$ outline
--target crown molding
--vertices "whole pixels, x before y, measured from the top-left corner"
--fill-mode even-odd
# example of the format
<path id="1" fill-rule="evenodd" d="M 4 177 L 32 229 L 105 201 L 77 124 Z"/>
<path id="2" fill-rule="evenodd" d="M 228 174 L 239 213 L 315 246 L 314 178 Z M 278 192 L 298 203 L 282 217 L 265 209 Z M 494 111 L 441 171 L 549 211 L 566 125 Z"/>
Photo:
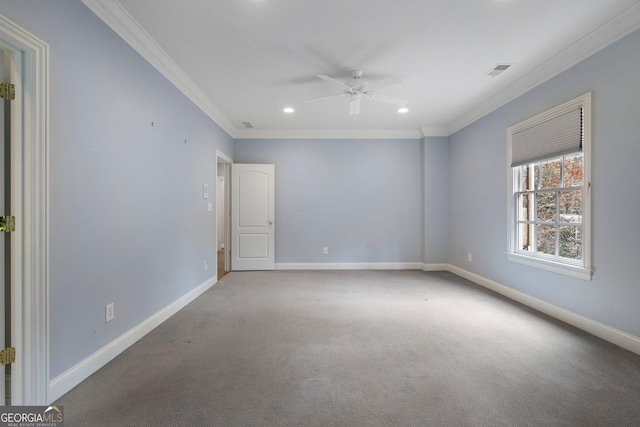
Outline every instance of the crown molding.
<path id="1" fill-rule="evenodd" d="M 156 42 L 117 0 L 81 0 L 85 5 L 127 43 L 185 95 L 189 99 L 226 132 L 234 138 L 237 129 L 216 104 L 209 98 Z"/>
<path id="2" fill-rule="evenodd" d="M 425 127 L 415 130 L 381 130 L 367 129 L 349 130 L 327 129 L 295 130 L 255 129 L 238 129 L 221 110 L 189 77 L 126 10 L 117 0 L 81 0 L 85 5 L 163 75 L 208 116 L 233 138 L 240 139 L 293 139 L 297 138 L 324 139 L 355 139 L 359 138 L 380 139 L 411 139 L 429 136 L 448 136 L 469 125 L 594 54 L 640 28 L 640 3 L 633 6 L 555 55 L 527 74 L 444 127 Z"/>
<path id="3" fill-rule="evenodd" d="M 447 128 L 445 127 L 424 127 L 420 128 L 421 137 L 432 137 L 449 136 L 449 132 Z"/>
<path id="4" fill-rule="evenodd" d="M 437 136 L 446 135 L 446 128 L 431 128 L 396 130 L 385 129 L 381 130 L 369 129 L 342 130 L 336 129 L 285 130 L 275 129 L 238 129 L 221 110 L 191 79 L 129 13 L 117 0 L 81 0 L 85 5 L 99 18 L 182 92 L 189 99 L 234 139 L 358 139 L 362 138 L 371 139 L 419 139 L 425 136 Z"/>
<path id="5" fill-rule="evenodd" d="M 640 28 L 640 4 L 636 4 L 558 53 L 518 80 L 485 101 L 458 119 L 451 122 L 448 127 L 448 134 L 450 135 L 460 130 L 557 75 L 591 56 Z"/>
<path id="6" fill-rule="evenodd" d="M 305 129 L 244 129 L 236 131 L 235 139 L 421 139 L 423 136 L 420 130 L 385 129 Z"/>

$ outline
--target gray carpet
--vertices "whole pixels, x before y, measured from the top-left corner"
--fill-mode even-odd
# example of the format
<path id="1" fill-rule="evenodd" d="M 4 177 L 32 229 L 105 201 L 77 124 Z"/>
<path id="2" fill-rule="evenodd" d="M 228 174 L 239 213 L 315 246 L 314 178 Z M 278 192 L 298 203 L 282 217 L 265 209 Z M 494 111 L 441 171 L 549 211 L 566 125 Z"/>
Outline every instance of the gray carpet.
<path id="1" fill-rule="evenodd" d="M 304 272 L 277 271 L 230 273 L 211 289 L 55 403 L 64 406 L 66 427 L 81 426 L 640 426 L 640 357 L 501 297 L 452 274 L 415 271 L 326 271 Z"/>

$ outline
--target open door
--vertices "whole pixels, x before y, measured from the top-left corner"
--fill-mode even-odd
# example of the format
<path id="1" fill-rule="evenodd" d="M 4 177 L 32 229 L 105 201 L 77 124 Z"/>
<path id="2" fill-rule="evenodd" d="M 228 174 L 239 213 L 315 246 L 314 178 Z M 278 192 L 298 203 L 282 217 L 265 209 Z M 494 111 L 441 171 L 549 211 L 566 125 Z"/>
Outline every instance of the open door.
<path id="1" fill-rule="evenodd" d="M 4 189 L 8 188 L 7 178 L 11 173 L 5 165 L 10 158 L 8 151 L 10 147 L 10 101 L 5 100 L 4 92 L 0 104 L 0 137 L 2 141 L 0 148 L 0 216 L 9 215 L 10 207 L 7 202 L 10 198 L 8 192 Z M 0 280 L 2 284 L 0 291 L 0 350 L 4 349 L 8 343 L 10 324 L 7 320 L 8 311 L 6 305 L 10 298 L 4 298 L 10 289 L 9 263 L 4 264 L 9 255 L 9 235 L 0 229 Z M 0 370 L 0 377 L 3 381 L 0 385 L 0 405 L 4 406 L 10 402 L 10 395 L 6 392 L 10 387 L 10 366 L 1 365 Z M 7 64 L 9 52 L 0 47 L 0 82 L 5 93 L 9 80 L 9 74 Z"/>
<path id="2" fill-rule="evenodd" d="M 0 405 L 11 406 L 11 363 L 15 363 L 15 349 L 11 347 L 12 315 L 12 273 L 11 269 L 12 241 L 11 233 L 15 231 L 15 218 L 12 214 L 11 180 L 12 174 L 12 152 L 13 130 L 14 124 L 11 119 L 15 116 L 12 104 L 15 98 L 15 89 L 13 77 L 13 59 L 10 51 L 0 47 L 0 138 L 2 142 L 0 146 L 0 281 L 1 285 L 0 290 L 0 377 L 3 381 L 0 385 Z"/>
<path id="3" fill-rule="evenodd" d="M 275 169 L 274 164 L 232 164 L 232 187 L 232 237 L 231 241 L 232 263 L 231 267 L 233 271 L 252 270 L 273 270 L 275 262 L 275 240 L 274 195 L 275 187 L 274 183 Z"/>

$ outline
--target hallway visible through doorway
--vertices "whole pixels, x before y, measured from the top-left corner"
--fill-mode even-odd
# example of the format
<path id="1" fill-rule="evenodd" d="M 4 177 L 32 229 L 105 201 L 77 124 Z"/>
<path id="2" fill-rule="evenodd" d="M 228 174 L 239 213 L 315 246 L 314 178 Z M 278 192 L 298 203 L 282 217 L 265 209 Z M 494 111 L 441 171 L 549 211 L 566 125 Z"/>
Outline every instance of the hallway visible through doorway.
<path id="1" fill-rule="evenodd" d="M 217 277 L 219 281 L 226 273 L 224 267 L 224 250 L 219 250 L 217 253 L 217 267 L 218 271 L 217 272 Z"/>

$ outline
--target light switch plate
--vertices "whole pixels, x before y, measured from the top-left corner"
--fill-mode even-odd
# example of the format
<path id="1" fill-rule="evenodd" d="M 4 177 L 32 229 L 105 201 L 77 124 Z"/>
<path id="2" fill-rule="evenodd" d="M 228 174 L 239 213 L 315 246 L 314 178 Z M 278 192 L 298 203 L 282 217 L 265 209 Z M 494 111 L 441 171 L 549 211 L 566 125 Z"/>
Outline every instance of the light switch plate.
<path id="1" fill-rule="evenodd" d="M 209 189 L 208 184 L 203 184 L 203 197 L 204 199 L 208 199 L 209 195 Z"/>
<path id="2" fill-rule="evenodd" d="M 213 205 L 210 201 L 207 205 L 207 210 L 210 212 L 214 211 L 213 210 Z"/>

